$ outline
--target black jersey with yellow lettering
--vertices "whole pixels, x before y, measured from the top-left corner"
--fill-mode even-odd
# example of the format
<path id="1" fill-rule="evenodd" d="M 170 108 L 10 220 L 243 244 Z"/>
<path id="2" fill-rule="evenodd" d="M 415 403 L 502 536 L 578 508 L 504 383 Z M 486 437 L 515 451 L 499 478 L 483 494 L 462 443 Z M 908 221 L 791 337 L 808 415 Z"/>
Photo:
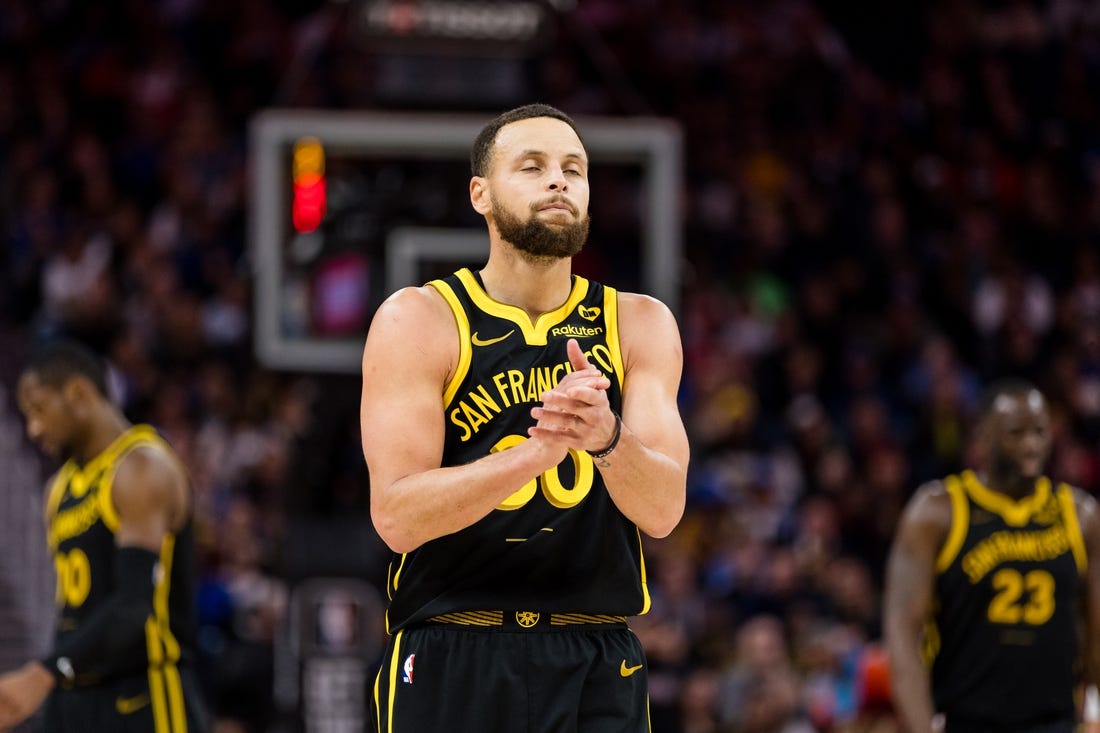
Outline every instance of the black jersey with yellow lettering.
<path id="1" fill-rule="evenodd" d="M 125 456 L 138 446 L 155 446 L 164 450 L 170 450 L 154 429 L 147 425 L 135 425 L 126 430 L 99 454 L 82 467 L 72 460 L 63 465 L 50 487 L 47 502 L 48 539 L 57 572 L 56 602 L 59 610 L 56 637 L 59 645 L 86 620 L 115 589 L 115 536 L 119 521 L 112 499 L 112 483 L 118 467 Z M 112 676 L 128 675 L 165 674 L 170 682 L 177 663 L 193 654 L 196 631 L 196 616 L 193 602 L 195 587 L 194 544 L 190 519 L 178 534 L 168 534 L 162 545 L 153 598 L 153 615 L 147 622 L 144 642 L 121 653 L 128 659 L 111 661 Z M 100 682 L 102 678 L 94 668 L 90 670 L 79 670 L 78 681 Z"/>
<path id="2" fill-rule="evenodd" d="M 449 613 L 515 609 L 542 612 L 629 616 L 647 612 L 649 603 L 639 530 L 613 503 L 589 453 L 572 451 L 559 465 L 534 478 L 480 521 L 457 532 L 434 540 L 392 560 L 387 584 L 391 601 L 387 617 L 390 632 L 431 617 Z M 624 368 L 618 335 L 616 291 L 574 275 L 571 292 L 563 306 L 532 321 L 523 310 L 490 299 L 477 275 L 466 269 L 431 283 L 451 306 L 459 333 L 459 366 L 442 396 L 446 427 L 442 466 L 462 465 L 523 442 L 534 422 L 529 409 L 541 403 L 540 395 L 572 370 L 565 344 L 575 337 L 589 360 L 611 380 L 608 396 L 612 409 L 620 411 Z"/>
<path id="3" fill-rule="evenodd" d="M 937 561 L 935 624 L 929 629 L 933 693 L 936 707 L 951 720 L 972 721 L 1005 731 L 1022 724 L 1074 719 L 1073 691 L 1078 647 L 1077 625 L 1079 586 L 1086 564 L 1086 554 L 1071 487 L 1060 485 L 1055 489 L 1046 477 L 1037 480 L 1033 494 L 1018 501 L 985 487 L 971 471 L 945 479 L 952 506 L 952 528 Z"/>

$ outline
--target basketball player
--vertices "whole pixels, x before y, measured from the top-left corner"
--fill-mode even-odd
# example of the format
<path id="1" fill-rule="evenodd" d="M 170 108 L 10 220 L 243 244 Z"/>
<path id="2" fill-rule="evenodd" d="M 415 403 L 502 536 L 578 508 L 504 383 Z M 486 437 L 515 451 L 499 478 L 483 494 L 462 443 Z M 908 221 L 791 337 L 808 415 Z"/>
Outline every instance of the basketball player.
<path id="1" fill-rule="evenodd" d="M 193 547 L 189 482 L 184 469 L 164 440 L 148 425 L 131 425 L 108 397 L 103 362 L 82 346 L 62 342 L 43 351 L 20 376 L 17 393 L 28 436 L 44 450 L 67 460 L 49 482 L 46 503 L 47 535 L 57 571 L 58 618 L 53 649 L 47 657 L 0 676 L 0 730 L 21 722 L 45 703 L 44 728 L 47 733 L 106 732 L 192 733 L 204 730 L 203 716 L 189 665 L 195 636 Z"/>
<path id="2" fill-rule="evenodd" d="M 396 554 L 389 571 L 388 648 L 374 689 L 374 723 L 389 733 L 433 731 L 648 732 L 645 660 L 639 642 L 626 626 L 626 617 L 647 612 L 649 603 L 640 532 L 660 538 L 673 530 L 684 511 L 688 444 L 675 399 L 683 360 L 678 328 L 667 306 L 647 296 L 620 292 L 571 274 L 571 259 L 586 242 L 589 219 L 588 157 L 572 119 L 553 107 L 532 104 L 504 113 L 481 130 L 472 150 L 471 204 L 487 221 L 491 247 L 486 265 L 391 295 L 374 317 L 364 350 L 361 413 L 363 449 L 370 473 L 372 518 L 381 537 Z"/>
<path id="3" fill-rule="evenodd" d="M 1041 473 L 1051 449 L 1050 419 L 1043 396 L 1029 383 L 1013 380 L 995 384 L 984 402 L 979 428 L 984 464 L 978 472 L 966 472 L 920 488 L 903 514 L 888 563 L 885 598 L 885 626 L 895 701 L 908 731 L 922 732 L 946 728 L 947 733 L 1072 733 L 1077 719 L 1074 691 L 1081 675 L 1094 685 L 1100 666 L 1100 520 L 1095 500 L 1081 491 L 1052 481 Z"/>

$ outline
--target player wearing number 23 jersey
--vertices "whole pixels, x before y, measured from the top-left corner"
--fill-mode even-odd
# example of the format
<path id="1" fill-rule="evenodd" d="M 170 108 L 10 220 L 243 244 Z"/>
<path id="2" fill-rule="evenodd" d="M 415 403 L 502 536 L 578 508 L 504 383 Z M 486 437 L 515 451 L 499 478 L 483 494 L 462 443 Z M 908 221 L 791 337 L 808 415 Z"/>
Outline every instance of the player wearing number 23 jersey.
<path id="1" fill-rule="evenodd" d="M 944 480 L 953 508 L 952 529 L 937 562 L 936 596 L 938 602 L 929 636 L 933 698 L 938 708 L 951 711 L 955 720 L 1042 719 L 1072 719 L 1075 713 L 1073 696 L 1078 648 L 1075 620 L 1079 612 L 1081 576 L 1087 570 L 1087 557 L 1074 503 L 1073 490 L 1064 484 L 1054 485 L 1046 476 L 1037 480 L 1033 495 L 1017 503 L 983 485 L 972 471 Z M 1045 670 L 1042 675 L 1020 674 L 1026 670 Z"/>
<path id="2" fill-rule="evenodd" d="M 886 573 L 885 624 L 894 698 L 907 730 L 955 733 L 1073 733 L 1078 721 L 1075 693 L 1083 682 L 1095 684 L 1100 665 L 1096 634 L 1100 625 L 1100 518 L 1095 501 L 1085 493 L 1049 479 L 1042 472 L 1051 448 L 1050 420 L 1044 397 L 1028 382 L 1009 380 L 993 385 L 986 396 L 978 428 L 981 466 L 921 487 L 907 507 L 898 528 Z"/>

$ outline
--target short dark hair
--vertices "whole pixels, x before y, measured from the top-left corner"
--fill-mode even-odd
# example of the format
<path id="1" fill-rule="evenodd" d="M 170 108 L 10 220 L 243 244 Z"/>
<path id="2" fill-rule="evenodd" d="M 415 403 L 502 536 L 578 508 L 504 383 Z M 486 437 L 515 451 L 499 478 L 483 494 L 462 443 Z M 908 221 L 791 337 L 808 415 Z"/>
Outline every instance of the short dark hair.
<path id="1" fill-rule="evenodd" d="M 580 138 L 580 133 L 574 121 L 562 111 L 548 104 L 534 103 L 521 106 L 502 113 L 487 124 L 478 134 L 471 150 L 471 172 L 473 176 L 484 176 L 488 173 L 491 163 L 493 149 L 497 135 L 502 127 L 511 123 L 527 119 L 546 117 L 562 121 L 569 125 Z"/>
<path id="2" fill-rule="evenodd" d="M 107 383 L 107 367 L 104 359 L 87 347 L 77 342 L 69 340 L 50 342 L 38 350 L 23 372 L 35 374 L 42 383 L 58 390 L 72 377 L 85 377 L 103 397 L 110 398 Z"/>
<path id="3" fill-rule="evenodd" d="M 1005 395 L 1016 397 L 1025 395 L 1033 391 L 1039 392 L 1038 387 L 1027 379 L 1016 377 L 1004 377 L 993 382 L 984 390 L 980 403 L 980 416 L 984 419 L 990 415 L 998 398 Z"/>

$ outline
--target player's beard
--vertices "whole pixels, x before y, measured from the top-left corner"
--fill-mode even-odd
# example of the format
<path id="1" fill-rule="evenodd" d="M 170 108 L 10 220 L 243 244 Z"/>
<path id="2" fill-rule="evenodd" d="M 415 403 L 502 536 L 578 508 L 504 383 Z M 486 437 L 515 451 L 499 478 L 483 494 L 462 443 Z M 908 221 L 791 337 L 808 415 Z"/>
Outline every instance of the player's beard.
<path id="1" fill-rule="evenodd" d="M 1029 487 L 1042 475 L 1047 458 L 1026 460 L 1020 457 L 1015 457 L 1003 452 L 993 455 L 990 468 L 992 475 L 1000 482 L 1008 483 L 1012 489 L 1020 489 Z"/>
<path id="2" fill-rule="evenodd" d="M 532 207 L 530 215 L 526 220 L 522 220 L 493 200 L 492 207 L 493 220 L 501 237 L 521 251 L 537 259 L 560 259 L 574 256 L 582 250 L 588 236 L 590 221 L 588 214 L 572 223 L 560 225 L 549 225 L 537 219 L 537 207 Z"/>

